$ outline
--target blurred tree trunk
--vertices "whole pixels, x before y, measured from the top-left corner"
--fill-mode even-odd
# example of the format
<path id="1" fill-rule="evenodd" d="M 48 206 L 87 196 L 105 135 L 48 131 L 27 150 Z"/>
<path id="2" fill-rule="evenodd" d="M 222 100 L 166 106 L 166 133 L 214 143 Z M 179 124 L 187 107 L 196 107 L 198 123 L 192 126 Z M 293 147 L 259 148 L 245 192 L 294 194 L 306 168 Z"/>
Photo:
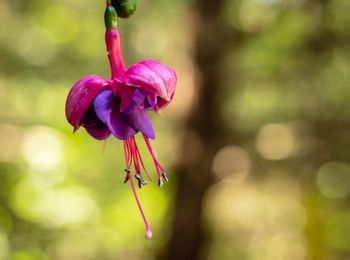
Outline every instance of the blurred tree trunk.
<path id="1" fill-rule="evenodd" d="M 229 42 L 232 37 L 232 32 L 222 19 L 222 10 L 225 0 L 209 0 L 203 1 L 197 0 L 194 5 L 194 39 L 195 45 L 194 62 L 198 70 L 196 97 L 196 102 L 193 106 L 192 111 L 185 125 L 185 134 L 183 142 L 182 160 L 177 169 L 178 186 L 175 204 L 174 219 L 171 236 L 168 247 L 158 259 L 181 260 L 193 260 L 201 258 L 201 247 L 210 239 L 206 236 L 201 224 L 203 212 L 203 196 L 214 181 L 211 170 L 211 164 L 214 156 L 219 147 L 225 142 L 225 134 L 226 128 L 221 119 L 222 102 L 221 97 L 223 90 L 222 73 L 223 60 L 231 46 Z"/>

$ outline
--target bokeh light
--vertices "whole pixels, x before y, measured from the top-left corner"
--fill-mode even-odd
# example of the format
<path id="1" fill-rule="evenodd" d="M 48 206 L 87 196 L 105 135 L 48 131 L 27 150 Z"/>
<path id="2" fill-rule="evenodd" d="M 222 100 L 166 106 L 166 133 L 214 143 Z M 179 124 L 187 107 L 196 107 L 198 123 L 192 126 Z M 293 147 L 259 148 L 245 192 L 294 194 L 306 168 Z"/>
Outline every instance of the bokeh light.
<path id="1" fill-rule="evenodd" d="M 11 162 L 18 160 L 18 157 L 19 153 L 18 148 L 20 144 L 22 133 L 20 128 L 14 125 L 6 124 L 0 124 L 0 141 L 2 148 L 0 151 L 0 161 Z"/>
<path id="2" fill-rule="evenodd" d="M 279 160 L 287 158 L 293 155 L 297 148 L 296 138 L 292 130 L 289 126 L 281 124 L 269 124 L 262 127 L 259 131 L 257 136 L 256 145 L 257 149 L 263 158 L 271 160 Z"/>
<path id="3" fill-rule="evenodd" d="M 268 182 L 259 184 L 248 182 L 233 185 L 229 180 L 222 181 L 213 187 L 211 189 L 207 195 L 208 210 L 207 214 L 208 220 L 211 223 L 215 239 L 214 246 L 209 254 L 209 259 L 221 259 L 217 256 L 222 256 L 221 248 L 216 247 L 216 243 L 227 243 L 227 247 L 233 247 L 240 252 L 245 252 L 246 259 L 304 259 L 306 255 L 305 239 L 303 235 L 303 229 L 306 223 L 306 214 L 305 209 L 300 200 L 301 196 L 300 188 L 296 182 L 291 179 L 273 179 Z M 226 252 L 226 259 L 231 259 L 238 253 L 233 251 L 230 253 Z M 235 237 L 239 237 L 238 241 Z"/>
<path id="4" fill-rule="evenodd" d="M 245 151 L 239 147 L 233 146 L 228 146 L 223 148 L 219 150 L 214 159 L 213 166 L 214 171 L 220 179 L 224 179 L 228 178 L 231 180 L 240 181 L 244 179 L 249 173 L 251 165 L 251 161 L 249 156 L 246 151 Z"/>
<path id="5" fill-rule="evenodd" d="M 39 28 L 32 27 L 21 35 L 18 39 L 18 51 L 21 56 L 28 64 L 39 66 L 47 64 L 54 56 L 56 52 L 56 48 L 51 36 L 48 32 L 43 30 Z"/>
<path id="6" fill-rule="evenodd" d="M 62 148 L 59 137 L 55 134 L 54 130 L 46 127 L 40 126 L 33 126 L 24 132 L 22 141 L 21 146 L 21 151 L 24 158 L 29 165 L 33 168 L 37 170 L 42 171 L 51 170 L 59 166 L 62 161 Z"/>
<path id="7" fill-rule="evenodd" d="M 42 21 L 42 25 L 50 34 L 57 43 L 62 43 L 69 42 L 75 39 L 79 33 L 80 25 L 79 18 L 75 10 L 71 8 L 67 5 L 52 5 L 47 8 L 43 13 Z"/>
<path id="8" fill-rule="evenodd" d="M 318 172 L 317 179 L 317 185 L 320 190 L 322 194 L 330 198 L 342 198 L 350 194 L 350 165 L 343 162 L 337 161 L 333 161 L 325 164 L 321 166 Z"/>

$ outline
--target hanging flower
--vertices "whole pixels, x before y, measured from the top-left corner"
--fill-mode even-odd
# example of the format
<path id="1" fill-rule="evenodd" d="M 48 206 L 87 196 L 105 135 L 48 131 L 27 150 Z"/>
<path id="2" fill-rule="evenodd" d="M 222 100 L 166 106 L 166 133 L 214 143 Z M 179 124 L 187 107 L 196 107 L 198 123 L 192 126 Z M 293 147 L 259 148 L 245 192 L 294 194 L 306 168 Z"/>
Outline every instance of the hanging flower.
<path id="1" fill-rule="evenodd" d="M 175 71 L 156 61 L 145 60 L 133 65 L 126 69 L 121 51 L 121 45 L 120 34 L 117 28 L 117 18 L 115 9 L 108 2 L 105 14 L 106 32 L 105 38 L 112 76 L 110 81 L 94 75 L 86 76 L 74 84 L 68 95 L 66 103 L 66 116 L 69 123 L 73 126 L 75 132 L 81 125 L 94 139 L 104 140 L 112 134 L 116 138 L 123 141 L 125 155 L 126 169 L 125 183 L 129 181 L 138 206 L 146 227 L 146 238 L 152 238 L 152 232 L 136 193 L 134 182 L 131 174 L 133 170 L 139 187 L 146 184 L 143 172 L 150 181 L 151 179 L 144 165 L 135 137 L 136 133 L 141 132 L 149 152 L 153 159 L 157 175 L 158 186 L 162 186 L 164 181 L 169 181 L 163 168 L 158 161 L 157 156 L 152 147 L 149 139 L 155 139 L 155 134 L 153 126 L 146 113 L 147 110 L 157 111 L 165 107 L 173 98 L 177 80 Z"/>

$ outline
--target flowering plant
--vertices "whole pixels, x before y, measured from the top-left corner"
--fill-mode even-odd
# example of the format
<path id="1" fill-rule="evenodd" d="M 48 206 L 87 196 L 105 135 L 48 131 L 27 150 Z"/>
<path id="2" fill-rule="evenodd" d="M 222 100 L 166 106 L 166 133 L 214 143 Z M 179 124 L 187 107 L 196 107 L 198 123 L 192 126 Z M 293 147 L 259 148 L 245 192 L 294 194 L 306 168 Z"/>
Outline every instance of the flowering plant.
<path id="1" fill-rule="evenodd" d="M 146 238 L 152 238 L 152 233 L 138 198 L 131 173 L 133 167 L 139 188 L 146 183 L 141 171 L 150 179 L 142 159 L 141 154 L 135 139 L 135 135 L 140 132 L 153 159 L 157 175 L 158 186 L 162 186 L 164 181 L 169 181 L 163 168 L 158 161 L 157 156 L 152 147 L 149 139 L 155 139 L 155 133 L 152 124 L 147 115 L 146 111 L 157 111 L 165 107 L 173 98 L 177 80 L 175 71 L 165 65 L 155 61 L 145 60 L 135 64 L 126 69 L 124 63 L 121 48 L 121 37 L 117 25 L 117 13 L 111 2 L 107 1 L 105 16 L 106 33 L 105 38 L 111 71 L 111 79 L 109 80 L 93 75 L 85 76 L 73 85 L 66 100 L 66 116 L 69 123 L 73 126 L 75 132 L 81 125 L 94 139 L 105 140 L 111 135 L 118 139 L 123 141 L 126 166 L 126 173 L 125 182 L 129 182 L 146 227 Z"/>

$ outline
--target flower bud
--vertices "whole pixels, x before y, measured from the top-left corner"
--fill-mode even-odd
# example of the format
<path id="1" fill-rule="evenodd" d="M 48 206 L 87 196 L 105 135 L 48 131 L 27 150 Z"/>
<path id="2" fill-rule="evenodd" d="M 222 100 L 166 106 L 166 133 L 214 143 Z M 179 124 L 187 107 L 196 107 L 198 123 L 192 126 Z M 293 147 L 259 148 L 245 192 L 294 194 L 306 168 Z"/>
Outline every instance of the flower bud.
<path id="1" fill-rule="evenodd" d="M 127 18 L 133 15 L 136 10 L 137 6 L 136 0 L 112 0 L 112 4 L 113 6 L 116 10 L 119 17 L 123 18 Z"/>
<path id="2" fill-rule="evenodd" d="M 114 7 L 112 6 L 107 6 L 105 12 L 104 16 L 106 29 L 109 30 L 107 29 L 117 28 L 118 24 L 118 18 L 117 13 Z"/>

